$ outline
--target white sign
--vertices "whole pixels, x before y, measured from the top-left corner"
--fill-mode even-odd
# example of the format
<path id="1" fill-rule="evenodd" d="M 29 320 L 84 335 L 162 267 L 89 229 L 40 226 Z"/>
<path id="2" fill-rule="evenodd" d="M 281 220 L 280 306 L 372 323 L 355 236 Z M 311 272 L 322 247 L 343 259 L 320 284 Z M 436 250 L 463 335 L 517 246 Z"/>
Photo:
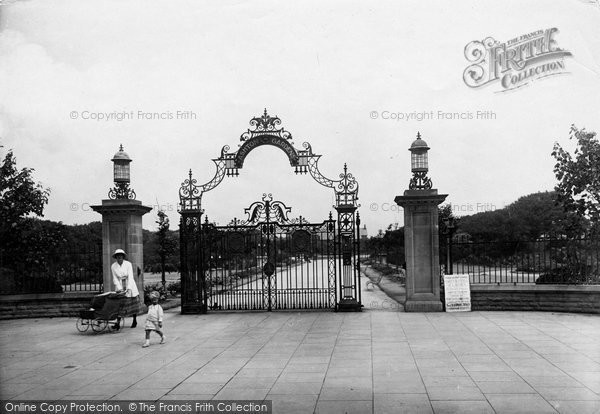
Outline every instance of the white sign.
<path id="1" fill-rule="evenodd" d="M 470 280 L 468 274 L 455 274 L 451 275 L 444 275 L 444 290 L 445 296 L 446 312 L 471 311 Z"/>

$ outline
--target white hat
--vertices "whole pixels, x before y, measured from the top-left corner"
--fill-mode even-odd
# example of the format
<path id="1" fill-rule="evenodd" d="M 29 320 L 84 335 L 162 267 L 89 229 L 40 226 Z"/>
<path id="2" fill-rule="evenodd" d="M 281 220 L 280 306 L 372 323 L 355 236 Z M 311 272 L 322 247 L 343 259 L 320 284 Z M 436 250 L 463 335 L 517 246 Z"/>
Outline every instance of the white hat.
<path id="1" fill-rule="evenodd" d="M 115 259 L 118 254 L 122 254 L 125 258 L 127 255 L 124 250 L 120 249 L 116 249 L 112 256 Z"/>

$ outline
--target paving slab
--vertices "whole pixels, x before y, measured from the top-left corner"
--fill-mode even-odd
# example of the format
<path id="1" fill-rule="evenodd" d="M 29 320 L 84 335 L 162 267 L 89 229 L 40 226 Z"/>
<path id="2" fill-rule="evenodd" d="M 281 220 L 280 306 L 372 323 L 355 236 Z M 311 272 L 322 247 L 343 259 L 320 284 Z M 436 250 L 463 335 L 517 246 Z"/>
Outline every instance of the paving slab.
<path id="1" fill-rule="evenodd" d="M 380 307 L 383 300 L 392 300 L 375 286 L 363 295 L 370 305 L 362 313 L 300 312 L 213 313 L 206 315 L 180 315 L 178 307 L 165 311 L 167 343 L 143 348 L 144 330 L 125 328 L 117 333 L 78 333 L 74 318 L 11 320 L 0 321 L 4 333 L 0 339 L 0 398 L 32 400 L 85 399 L 118 400 L 135 398 L 153 400 L 272 399 L 275 413 L 467 413 L 471 412 L 600 413 L 600 320 L 597 316 L 538 312 L 487 312 L 414 314 L 401 312 L 401 307 Z"/>
<path id="2" fill-rule="evenodd" d="M 374 396 L 374 413 L 381 414 L 404 414 L 421 413 L 425 414 L 433 412 L 432 406 L 426 394 L 410 394 L 396 393 L 384 394 L 376 393 Z"/>

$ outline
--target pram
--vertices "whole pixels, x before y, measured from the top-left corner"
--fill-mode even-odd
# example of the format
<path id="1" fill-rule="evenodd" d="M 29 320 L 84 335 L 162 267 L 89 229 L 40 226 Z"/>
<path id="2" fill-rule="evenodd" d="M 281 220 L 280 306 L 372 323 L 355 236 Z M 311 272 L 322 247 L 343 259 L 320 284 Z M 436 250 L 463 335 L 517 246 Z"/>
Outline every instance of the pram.
<path id="1" fill-rule="evenodd" d="M 108 327 L 109 323 L 114 321 L 116 323 L 117 319 L 123 317 L 123 310 L 126 300 L 125 293 L 107 292 L 93 297 L 90 305 L 90 309 L 81 310 L 76 325 L 78 332 L 86 332 L 91 327 L 94 332 L 102 332 Z"/>

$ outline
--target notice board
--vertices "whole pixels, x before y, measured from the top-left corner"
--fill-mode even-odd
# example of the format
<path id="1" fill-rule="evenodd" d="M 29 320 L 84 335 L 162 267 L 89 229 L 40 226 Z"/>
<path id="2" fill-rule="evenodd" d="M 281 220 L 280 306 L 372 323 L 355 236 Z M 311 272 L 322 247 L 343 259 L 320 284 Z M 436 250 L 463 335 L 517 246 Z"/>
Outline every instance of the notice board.
<path id="1" fill-rule="evenodd" d="M 444 275 L 444 282 L 445 304 L 446 312 L 471 311 L 470 279 L 468 274 L 454 274 L 450 275 Z"/>

